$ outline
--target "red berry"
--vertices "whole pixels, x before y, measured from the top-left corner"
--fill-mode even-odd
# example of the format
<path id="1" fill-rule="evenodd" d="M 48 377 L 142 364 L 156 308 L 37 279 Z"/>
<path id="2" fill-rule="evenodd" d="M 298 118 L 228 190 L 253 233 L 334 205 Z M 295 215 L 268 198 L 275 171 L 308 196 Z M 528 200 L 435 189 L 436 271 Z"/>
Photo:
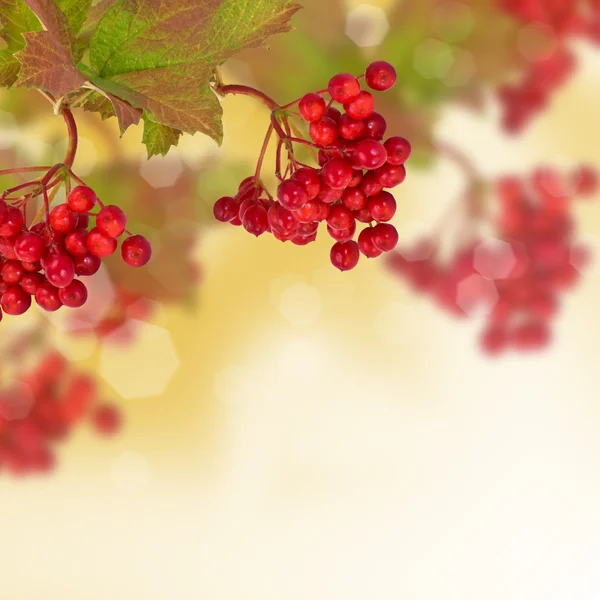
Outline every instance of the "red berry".
<path id="1" fill-rule="evenodd" d="M 366 131 L 366 125 L 364 121 L 354 119 L 345 113 L 340 118 L 338 125 L 339 135 L 346 140 L 357 140 L 362 138 Z"/>
<path id="2" fill-rule="evenodd" d="M 90 276 L 95 274 L 99 269 L 101 265 L 101 259 L 95 255 L 90 253 L 84 256 L 77 256 L 73 258 L 75 272 L 77 276 Z M 123 243 L 127 241 L 126 239 Z"/>
<path id="3" fill-rule="evenodd" d="M 310 200 L 301 208 L 299 210 L 293 211 L 294 216 L 299 222 L 303 224 L 312 222 L 317 220 L 319 216 L 320 212 L 319 204 L 321 204 L 320 200 Z"/>
<path id="4" fill-rule="evenodd" d="M 57 310 L 63 305 L 60 297 L 58 288 L 48 282 L 45 282 L 39 286 L 35 293 L 36 303 L 43 309 L 49 312 L 53 312 Z"/>
<path id="5" fill-rule="evenodd" d="M 387 125 L 383 116 L 377 112 L 373 112 L 368 118 L 363 121 L 365 125 L 365 138 L 372 139 L 379 141 L 383 139 Z"/>
<path id="6" fill-rule="evenodd" d="M 328 85 L 328 90 L 333 100 L 343 104 L 352 100 L 358 96 L 361 90 L 360 83 L 356 77 L 348 73 L 340 73 L 331 78 Z"/>
<path id="7" fill-rule="evenodd" d="M 66 235 L 65 242 L 65 247 L 71 256 L 83 256 L 88 253 L 87 242 L 88 232 L 84 229 L 76 229 Z"/>
<path id="8" fill-rule="evenodd" d="M 40 236 L 31 232 L 26 232 L 18 237 L 15 241 L 14 248 L 15 255 L 20 261 L 29 262 L 34 262 L 39 261 L 42 257 L 46 248 L 46 245 Z"/>
<path id="9" fill-rule="evenodd" d="M 90 252 L 100 258 L 104 258 L 113 254 L 117 246 L 117 240 L 113 237 L 107 235 L 95 226 L 89 233 L 87 239 L 87 246 Z"/>
<path id="10" fill-rule="evenodd" d="M 352 159 L 354 163 L 362 169 L 373 170 L 380 168 L 386 163 L 387 157 L 387 152 L 382 144 L 376 140 L 366 139 L 357 143 L 355 149 Z"/>
<path id="11" fill-rule="evenodd" d="M 342 203 L 349 209 L 353 211 L 357 211 L 362 209 L 367 206 L 367 199 L 364 193 L 358 188 L 349 188 L 344 191 L 342 198 Z"/>
<path id="12" fill-rule="evenodd" d="M 379 223 L 373 227 L 372 239 L 374 246 L 383 252 L 387 252 L 393 250 L 397 244 L 399 239 L 397 229 L 388 223 Z"/>
<path id="13" fill-rule="evenodd" d="M 67 203 L 73 212 L 89 212 L 94 206 L 97 200 L 95 192 L 90 188 L 86 186 L 77 186 L 71 190 L 67 197 Z"/>
<path id="14" fill-rule="evenodd" d="M 75 274 L 75 269 L 73 261 L 67 256 L 60 254 L 55 254 L 45 259 L 44 268 L 45 275 L 49 283 L 58 288 L 62 288 L 67 286 L 73 281 Z"/>
<path id="15" fill-rule="evenodd" d="M 332 206 L 327 220 L 328 225 L 335 229 L 344 230 L 351 228 L 355 220 L 352 211 L 343 205 L 335 204 L 337 205 Z"/>
<path id="16" fill-rule="evenodd" d="M 338 189 L 330 188 L 329 186 L 323 185 L 319 193 L 318 198 L 322 203 L 330 204 L 337 201 L 341 199 L 343 193 L 343 189 Z"/>
<path id="17" fill-rule="evenodd" d="M 360 251 L 368 258 L 373 258 L 377 257 L 382 254 L 382 251 L 376 247 L 373 241 L 373 227 L 367 227 L 360 232 L 358 239 L 358 243 Z"/>
<path id="18" fill-rule="evenodd" d="M 305 187 L 300 182 L 290 179 L 280 183 L 277 190 L 277 197 L 281 205 L 288 210 L 296 210 L 302 207 L 308 201 L 309 197 Z"/>
<path id="19" fill-rule="evenodd" d="M 5 237 L 11 237 L 17 234 L 22 230 L 24 223 L 22 212 L 18 209 L 9 205 L 4 213 L 4 217 L 0 223 L 0 236 Z"/>
<path id="20" fill-rule="evenodd" d="M 572 175 L 572 179 L 576 195 L 585 196 L 589 196 L 595 194 L 598 188 L 598 173 L 592 166 L 582 166 L 575 171 Z"/>
<path id="21" fill-rule="evenodd" d="M 96 228 L 107 236 L 113 238 L 119 237 L 125 230 L 127 223 L 127 218 L 124 212 L 118 207 L 113 205 L 109 205 L 102 208 L 96 218 Z"/>
<path id="22" fill-rule="evenodd" d="M 341 271 L 345 271 L 353 269 L 358 263 L 360 256 L 359 248 L 357 243 L 353 241 L 349 241 L 345 242 L 338 242 L 334 244 L 330 252 L 330 259 L 332 264 Z"/>
<path id="23" fill-rule="evenodd" d="M 121 249 L 122 257 L 126 264 L 135 267 L 140 267 L 145 265 L 150 261 L 152 254 L 152 248 L 150 242 L 143 236 L 138 234 L 128 237 L 122 242 Z"/>
<path id="24" fill-rule="evenodd" d="M 406 170 L 404 165 L 394 165 L 387 163 L 376 170 L 377 181 L 385 188 L 392 188 L 402 183 L 406 177 Z"/>
<path id="25" fill-rule="evenodd" d="M 258 237 L 268 230 L 269 224 L 267 214 L 267 210 L 262 206 L 254 205 L 246 211 L 242 220 L 244 228 L 250 233 Z"/>
<path id="26" fill-rule="evenodd" d="M 18 259 L 17 255 L 15 252 L 15 245 L 17 238 L 18 240 L 19 234 L 8 238 L 0 237 L 0 260 L 1 262 L 2 256 L 7 259 Z"/>
<path id="27" fill-rule="evenodd" d="M 24 313 L 31 307 L 31 296 L 24 291 L 20 286 L 11 286 L 3 293 L 0 305 L 3 311 L 7 314 L 16 316 Z"/>
<path id="28" fill-rule="evenodd" d="M 41 268 L 41 264 L 39 260 L 34 262 L 23 262 L 21 263 L 25 271 L 26 271 L 30 273 L 34 273 L 38 272 Z"/>
<path id="29" fill-rule="evenodd" d="M 319 95 L 315 93 L 308 93 L 299 101 L 299 110 L 301 115 L 305 121 L 312 122 L 319 121 L 325 115 L 326 109 L 326 104 L 324 99 Z"/>
<path id="30" fill-rule="evenodd" d="M 239 204 L 233 197 L 223 197 L 216 201 L 213 207 L 213 212 L 215 219 L 221 222 L 228 222 L 238 215 Z"/>
<path id="31" fill-rule="evenodd" d="M 370 92 L 362 90 L 356 98 L 349 102 L 344 104 L 344 108 L 349 116 L 355 119 L 360 120 L 368 118 L 374 112 L 375 102 L 373 95 Z"/>
<path id="32" fill-rule="evenodd" d="M 395 85 L 397 78 L 396 71 L 392 65 L 385 61 L 375 61 L 368 65 L 365 74 L 365 79 L 368 86 L 372 89 L 379 91 L 387 91 Z"/>
<path id="33" fill-rule="evenodd" d="M 388 155 L 387 162 L 393 165 L 402 165 L 407 161 L 411 153 L 411 144 L 403 137 L 396 136 L 390 138 L 384 142 L 384 146 L 386 149 Z"/>
<path id="34" fill-rule="evenodd" d="M 278 233 L 281 237 L 285 237 L 288 239 L 292 239 L 297 234 L 300 224 L 292 213 L 277 202 L 275 202 L 268 211 L 268 221 L 273 231 L 273 234 Z"/>
<path id="35" fill-rule="evenodd" d="M 330 188 L 338 190 L 345 189 L 352 179 L 353 171 L 351 164 L 343 159 L 333 159 L 324 165 L 321 174 L 321 178 L 324 184 Z"/>
<path id="36" fill-rule="evenodd" d="M 338 131 L 336 123 L 328 117 L 325 117 L 319 121 L 313 122 L 310 125 L 309 130 L 310 136 L 315 143 L 319 146 L 325 147 L 331 145 L 338 137 Z"/>
<path id="37" fill-rule="evenodd" d="M 504 327 L 497 325 L 493 325 L 485 330 L 481 338 L 481 345 L 485 353 L 491 355 L 495 355 L 500 353 L 506 348 L 508 340 L 506 329 Z"/>
<path id="38" fill-rule="evenodd" d="M 59 296 L 62 303 L 66 306 L 73 308 L 77 308 L 84 305 L 88 296 L 88 292 L 84 283 L 76 279 L 75 279 L 67 286 L 59 290 Z"/>
<path id="39" fill-rule="evenodd" d="M 77 224 L 77 216 L 67 204 L 59 204 L 51 210 L 49 219 L 51 227 L 55 232 L 65 234 L 73 230 Z"/>
<path id="40" fill-rule="evenodd" d="M 354 219 L 351 227 L 347 229 L 336 229 L 327 224 L 327 230 L 330 236 L 337 241 L 341 242 L 345 242 L 350 240 L 353 238 L 356 231 L 356 224 Z"/>
<path id="41" fill-rule="evenodd" d="M 337 124 L 338 123 L 341 116 L 341 112 L 336 108 L 333 106 L 329 106 L 326 111 L 324 116 L 329 118 Z"/>
<path id="42" fill-rule="evenodd" d="M 291 178 L 293 180 L 303 185 L 308 195 L 309 200 L 316 198 L 320 189 L 321 182 L 316 170 L 307 167 L 303 167 L 295 171 Z"/>
<path id="43" fill-rule="evenodd" d="M 372 222 L 372 217 L 367 207 L 364 208 L 354 212 L 355 219 L 360 222 L 368 224 Z"/>
<path id="44" fill-rule="evenodd" d="M 371 215 L 374 220 L 380 222 L 386 222 L 392 219 L 396 211 L 396 202 L 393 196 L 389 192 L 383 191 L 378 194 L 370 198 L 368 202 L 368 207 Z"/>
<path id="45" fill-rule="evenodd" d="M 8 285 L 16 285 L 21 279 L 24 273 L 24 270 L 21 263 L 15 260 L 10 260 L 5 262 L 2 266 L 0 270 L 0 274 L 4 282 Z"/>
<path id="46" fill-rule="evenodd" d="M 30 273 L 25 273 L 21 279 L 20 284 L 21 288 L 26 292 L 31 295 L 35 295 L 36 292 L 40 285 L 46 282 L 46 281 L 43 275 L 37 272 Z"/>

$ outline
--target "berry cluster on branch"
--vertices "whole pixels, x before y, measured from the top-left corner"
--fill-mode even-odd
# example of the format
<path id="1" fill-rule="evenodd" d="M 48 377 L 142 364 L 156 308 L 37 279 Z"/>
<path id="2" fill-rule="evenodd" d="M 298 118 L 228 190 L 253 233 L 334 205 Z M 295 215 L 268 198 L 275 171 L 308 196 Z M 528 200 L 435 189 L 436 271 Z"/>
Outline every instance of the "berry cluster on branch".
<path id="1" fill-rule="evenodd" d="M 267 232 L 282 242 L 291 241 L 298 246 L 315 242 L 320 223 L 325 223 L 328 234 L 334 241 L 330 254 L 331 263 L 342 272 L 356 267 L 361 254 L 371 259 L 394 249 L 398 241 L 397 229 L 389 223 L 396 211 L 396 199 L 387 189 L 394 188 L 406 179 L 405 164 L 411 154 L 411 145 L 404 137 L 394 136 L 385 139 L 386 122 L 383 116 L 375 111 L 375 98 L 371 92 L 361 87 L 361 79 L 372 91 L 387 91 L 395 85 L 397 76 L 393 67 L 385 61 L 375 61 L 368 66 L 364 75 L 359 77 L 346 73 L 340 73 L 331 78 L 327 89 L 310 93 L 284 106 L 280 106 L 260 92 L 243 86 L 218 85 L 216 91 L 222 95 L 239 93 L 258 97 L 272 110 L 271 121 L 259 159 L 255 174 L 242 181 L 235 195 L 220 198 L 213 207 L 216 220 L 242 226 L 255 237 Z M 264 156 L 273 132 L 278 136 L 275 174 L 279 181 L 275 197 L 269 193 L 260 176 Z M 295 143 L 313 151 L 318 167 L 299 162 L 294 152 Z M 308 125 L 308 136 L 304 136 L 292 121 L 293 117 Z M 283 149 L 287 154 L 287 164 L 282 173 L 281 156 Z M 367 226 L 357 233 L 357 223 L 362 223 Z M 343 113 L 335 107 L 335 102 L 343 108 Z M 292 112 L 293 107 L 298 107 L 298 113 Z"/>
<path id="2" fill-rule="evenodd" d="M 77 130 L 72 114 L 68 108 L 62 107 L 62 113 L 69 130 L 69 148 L 64 162 L 50 167 L 32 167 L 8 169 L 0 172 L 0 176 L 45 171 L 44 175 L 5 190 L 0 197 L 0 321 L 3 314 L 22 315 L 32 306 L 32 298 L 45 311 L 57 311 L 62 305 L 73 308 L 81 307 L 87 301 L 87 288 L 80 278 L 95 274 L 100 267 L 102 260 L 116 252 L 119 237 L 127 234 L 121 245 L 121 255 L 127 264 L 136 267 L 144 266 L 151 259 L 151 247 L 147 239 L 140 235 L 132 235 L 127 229 L 127 216 L 117 205 L 104 205 L 92 190 L 71 169 L 77 146 Z M 43 197 L 43 205 L 39 213 L 28 223 L 28 208 L 34 199 Z M 66 202 L 51 207 L 52 201 L 63 184 L 67 190 Z"/>

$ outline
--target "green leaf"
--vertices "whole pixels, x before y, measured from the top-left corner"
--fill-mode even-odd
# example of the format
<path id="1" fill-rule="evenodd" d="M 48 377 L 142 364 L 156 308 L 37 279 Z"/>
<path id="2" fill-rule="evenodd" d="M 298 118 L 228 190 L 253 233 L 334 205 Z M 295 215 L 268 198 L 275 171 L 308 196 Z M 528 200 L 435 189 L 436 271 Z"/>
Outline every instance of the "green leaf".
<path id="1" fill-rule="evenodd" d="M 191 134 L 199 131 L 208 135 L 220 144 L 222 140 L 221 105 L 208 85 L 214 68 L 240 49 L 261 45 L 270 35 L 290 30 L 289 20 L 300 7 L 291 0 L 176 0 L 158 3 L 154 0 L 117 0 L 107 11 L 99 23 L 90 43 L 90 64 L 97 76 L 93 80 L 97 87 L 107 89 L 113 84 L 131 91 L 132 97 L 127 99 L 132 105 L 143 108 L 152 122 Z"/>
<path id="2" fill-rule="evenodd" d="M 155 122 L 144 116 L 144 129 L 142 142 L 146 145 L 149 158 L 155 155 L 160 155 L 165 156 L 168 152 L 171 146 L 176 146 L 182 133 L 181 131 Z"/>
<path id="3" fill-rule="evenodd" d="M 25 48 L 18 52 L 17 57 L 21 65 L 17 85 L 40 88 L 60 96 L 77 90 L 87 81 L 75 64 L 75 56 L 80 52 L 76 44 L 76 33 L 83 24 L 91 5 L 91 0 L 23 0 L 35 14 L 44 27 L 44 31 L 36 31 L 22 34 L 26 42 Z"/>
<path id="4" fill-rule="evenodd" d="M 0 37 L 4 42 L 6 46 L 0 50 L 0 86 L 10 86 L 16 81 L 20 68 L 20 64 L 13 54 L 25 47 L 25 41 L 23 33 L 42 29 L 41 24 L 32 11 L 20 0 L 0 0 Z"/>

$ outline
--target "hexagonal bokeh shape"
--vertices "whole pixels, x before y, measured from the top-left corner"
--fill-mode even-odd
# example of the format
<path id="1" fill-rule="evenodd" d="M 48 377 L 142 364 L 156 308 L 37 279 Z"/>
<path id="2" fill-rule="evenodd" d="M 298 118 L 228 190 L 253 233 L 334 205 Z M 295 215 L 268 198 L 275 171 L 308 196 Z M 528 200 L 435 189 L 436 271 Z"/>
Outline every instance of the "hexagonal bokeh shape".
<path id="1" fill-rule="evenodd" d="M 180 364 L 178 355 L 168 330 L 142 321 L 132 321 L 124 326 L 135 325 L 136 329 L 135 341 L 131 344 L 120 345 L 115 342 L 121 338 L 123 334 L 119 329 L 107 337 L 101 348 L 98 373 L 125 399 L 134 399 L 162 395 L 167 388 Z M 112 340 L 113 335 L 117 340 Z"/>
<path id="2" fill-rule="evenodd" d="M 457 287 L 456 296 L 456 303 L 468 316 L 487 315 L 492 311 L 499 299 L 499 295 L 495 285 L 492 281 L 476 274 L 473 274 L 460 281 Z"/>
<path id="3" fill-rule="evenodd" d="M 512 273 L 517 264 L 517 258 L 511 244 L 503 240 L 490 238 L 477 245 L 474 252 L 473 265 L 476 271 L 482 276 L 489 279 L 505 279 Z"/>
<path id="4" fill-rule="evenodd" d="M 383 41 L 389 30 L 389 26 L 386 14 L 381 8 L 366 4 L 362 4 L 349 11 L 346 20 L 346 34 L 358 47 L 366 47 L 377 46 Z"/>

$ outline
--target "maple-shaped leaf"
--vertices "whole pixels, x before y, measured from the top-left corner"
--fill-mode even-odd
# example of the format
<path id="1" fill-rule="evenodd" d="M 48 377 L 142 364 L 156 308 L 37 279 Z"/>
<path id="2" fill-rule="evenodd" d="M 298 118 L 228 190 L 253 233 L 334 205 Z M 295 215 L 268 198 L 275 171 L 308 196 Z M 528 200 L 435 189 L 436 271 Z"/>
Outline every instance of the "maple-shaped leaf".
<path id="1" fill-rule="evenodd" d="M 174 0 L 170 2 L 159 2 L 155 0 L 117 0 L 106 12 L 98 25 L 90 43 L 90 65 L 96 76 L 92 80 L 95 86 L 105 89 L 114 84 L 132 94 L 127 100 L 134 106 L 144 109 L 152 122 L 191 134 L 199 131 L 208 135 L 220 144 L 222 139 L 221 107 L 209 84 L 214 68 L 240 49 L 260 45 L 271 35 L 289 30 L 289 19 L 301 7 L 290 0 Z"/>
<path id="2" fill-rule="evenodd" d="M 160 155 L 165 156 L 168 152 L 171 146 L 175 146 L 178 144 L 182 131 L 154 122 L 149 117 L 144 117 L 144 129 L 142 141 L 146 146 L 149 158 L 155 155 Z"/>
<path id="3" fill-rule="evenodd" d="M 0 45 L 0 86 L 11 86 L 17 79 L 20 68 L 20 64 L 13 54 L 25 47 L 24 33 L 42 29 L 41 24 L 33 12 L 20 0 L 0 0 L 0 40 L 5 43 Z"/>
<path id="4" fill-rule="evenodd" d="M 76 41 L 76 33 L 85 20 L 91 4 L 91 0 L 22 0 L 35 14 L 44 27 L 44 31 L 36 31 L 22 34 L 26 42 L 26 47 L 17 54 L 21 67 L 17 84 L 23 86 L 39 88 L 60 96 L 76 91 L 87 81 L 74 62 L 80 53 Z"/>

